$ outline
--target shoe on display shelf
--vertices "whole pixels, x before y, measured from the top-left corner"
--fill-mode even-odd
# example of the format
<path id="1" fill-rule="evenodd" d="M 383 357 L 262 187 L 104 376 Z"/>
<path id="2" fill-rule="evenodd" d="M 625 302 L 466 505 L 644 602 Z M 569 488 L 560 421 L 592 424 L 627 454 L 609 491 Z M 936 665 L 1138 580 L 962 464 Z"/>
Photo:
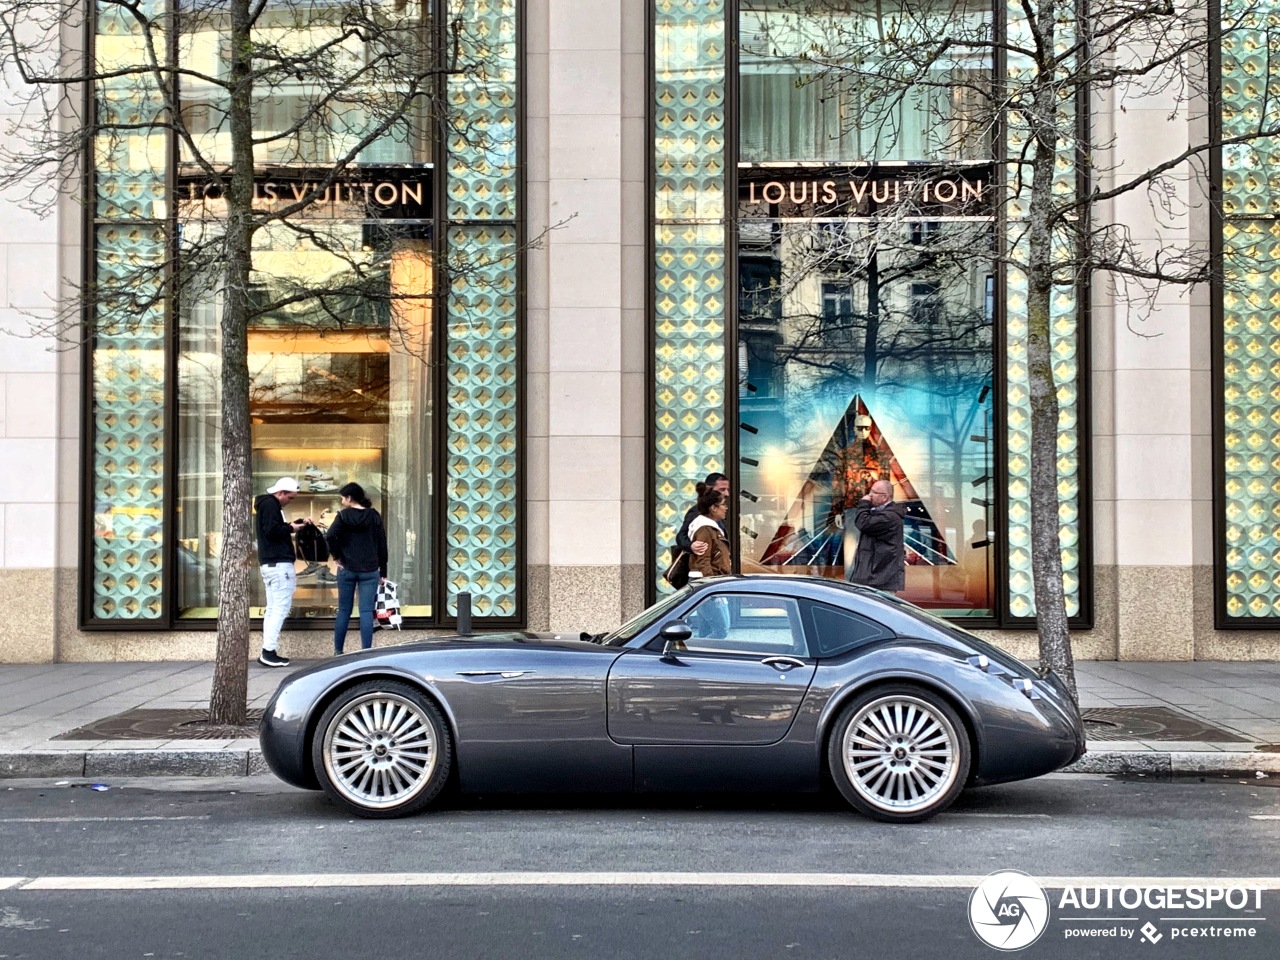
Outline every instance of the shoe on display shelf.
<path id="1" fill-rule="evenodd" d="M 309 482 L 308 492 L 316 493 L 329 492 L 337 489 L 337 485 L 331 480 L 314 480 Z"/>

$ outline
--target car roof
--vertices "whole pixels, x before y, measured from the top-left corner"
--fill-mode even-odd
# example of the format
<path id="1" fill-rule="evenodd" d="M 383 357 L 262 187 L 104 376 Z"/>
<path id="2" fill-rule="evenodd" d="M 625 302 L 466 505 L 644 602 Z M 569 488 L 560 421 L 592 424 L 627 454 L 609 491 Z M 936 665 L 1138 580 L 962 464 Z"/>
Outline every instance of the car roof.
<path id="1" fill-rule="evenodd" d="M 735 592 L 769 593 L 801 597 L 847 605 L 851 599 L 855 598 L 879 604 L 895 605 L 882 592 L 875 589 L 815 576 L 774 574 L 747 574 L 722 576 L 691 581 L 690 586 L 696 591 L 717 588 L 728 588 Z"/>

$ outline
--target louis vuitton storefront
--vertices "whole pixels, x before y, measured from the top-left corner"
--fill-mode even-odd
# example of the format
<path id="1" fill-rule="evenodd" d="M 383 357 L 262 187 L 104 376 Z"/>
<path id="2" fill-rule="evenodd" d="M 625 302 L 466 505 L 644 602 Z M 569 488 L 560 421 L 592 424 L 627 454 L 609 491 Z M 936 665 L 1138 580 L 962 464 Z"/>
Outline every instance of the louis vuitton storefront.
<path id="1" fill-rule="evenodd" d="M 745 0 L 695 13 L 676 3 L 656 21 L 655 285 L 658 367 L 655 443 L 656 557 L 669 539 L 693 474 L 718 469 L 730 474 L 739 497 L 738 552 L 741 571 L 845 577 L 856 541 L 843 516 L 876 479 L 889 479 L 906 507 L 907 599 L 951 617 L 991 626 L 1026 626 L 1031 615 L 1026 415 L 1019 286 L 997 251 L 1007 241 L 1000 134 L 983 113 L 996 67 L 990 47 L 935 58 L 928 77 L 907 94 L 877 89 L 822 62 L 832 37 L 872 35 L 886 14 L 880 5 Z M 1078 301 L 1065 304 L 1056 332 L 1063 413 L 1059 471 L 1069 608 L 1078 627 L 1090 624 L 1087 431 L 1078 414 L 1088 370 Z M 991 3 L 939 4 L 940 26 L 961 20 L 977 31 L 1006 27 Z M 929 8 L 915 3 L 913 27 L 927 33 Z"/>
<path id="2" fill-rule="evenodd" d="M 344 101 L 313 112 L 314 92 L 290 75 L 257 105 L 254 204 L 268 220 L 255 236 L 247 345 L 254 492 L 283 475 L 302 485 L 289 514 L 325 521 L 343 482 L 360 481 L 385 517 L 407 630 L 380 642 L 452 630 L 458 594 L 471 594 L 478 629 L 607 630 L 665 593 L 660 574 L 698 481 L 714 471 L 729 476 L 734 567 L 739 573 L 847 577 L 854 541 L 845 513 L 876 479 L 890 480 L 906 509 L 906 598 L 1027 656 L 1035 653 L 1031 570 L 1027 281 L 1016 265 L 1023 184 L 1010 172 L 1023 143 L 990 108 L 996 80 L 1022 68 L 1010 52 L 1026 37 L 1020 5 L 973 0 L 385 0 L 363 7 L 437 52 L 459 47 L 470 70 L 434 75 L 422 109 L 370 137 L 370 116 Z M 228 52 L 217 6 L 148 0 L 151 13 L 204 18 L 172 50 L 190 68 L 176 92 L 190 141 L 153 122 L 156 93 L 144 84 L 102 83 L 90 106 L 118 129 L 94 137 L 82 206 L 70 187 L 51 219 L 0 222 L 6 302 L 1 304 L 0 661 L 211 658 L 222 550 L 220 318 L 225 264 L 198 256 L 227 226 L 226 202 L 201 156 L 228 163 L 222 101 Z M 1242 247 L 1273 260 L 1280 179 L 1259 176 L 1261 151 L 1218 151 L 1201 180 L 1222 202 L 1160 213 L 1147 204 L 1097 208 L 1140 240 L 1213 250 L 1223 266 L 1213 282 L 1170 293 L 1143 313 L 1085 275 L 1056 284 L 1049 337 L 1059 410 L 1055 472 L 1066 595 L 1078 656 L 1143 660 L 1280 658 L 1280 529 L 1275 520 L 1279 406 L 1274 266 L 1236 268 L 1223 252 Z M 1072 198 L 1091 186 L 1080 157 L 1087 143 L 1094 171 L 1143 163 L 1181 105 L 1136 99 L 1124 108 L 1063 101 L 1080 134 L 1057 145 L 1054 192 Z M 876 86 L 886 74 L 826 56 L 833 37 L 876 39 L 891 21 L 954 40 L 903 88 Z M 298 559 L 299 588 L 282 646 L 288 656 L 325 656 L 336 603 L 332 562 Z M 153 265 L 157 286 L 138 285 L 128 323 L 90 314 L 83 338 L 11 338 L 23 317 L 82 310 L 76 293 L 118 286 Z M 1217 50 L 1218 129 L 1238 134 L 1248 120 L 1260 41 L 1245 23 Z M 327 36 L 341 3 L 283 0 L 262 5 L 262 38 L 282 47 Z M 87 47 L 101 68 L 139 54 L 139 34 L 120 4 L 100 0 Z M 163 286 L 173 256 L 197 265 L 180 291 Z M 379 57 L 352 38 L 340 63 L 360 71 Z M 405 78 L 380 78 L 393 95 Z"/>
<path id="3" fill-rule="evenodd" d="M 495 623 L 522 623 L 519 347 L 518 4 L 390 2 L 368 9 L 369 30 L 357 31 L 338 5 L 282 0 L 259 9 L 253 33 L 265 59 L 292 51 L 298 77 L 259 83 L 254 114 L 255 164 L 254 207 L 262 222 L 254 237 L 247 349 L 254 491 L 290 475 L 302 485 L 292 510 L 323 525 L 337 512 L 339 486 L 357 480 L 387 520 L 391 576 L 400 583 L 407 624 L 428 628 L 451 618 L 457 592 L 471 593 L 476 614 Z M 146 55 L 146 44 L 176 31 L 181 126 L 141 131 L 127 121 L 157 110 L 155 92 L 139 80 L 102 82 L 93 105 L 104 126 L 95 143 L 87 269 L 99 289 L 146 285 L 144 267 L 153 262 L 167 293 L 139 299 L 143 313 L 120 320 L 117 299 L 101 296 L 85 363 L 79 620 L 86 631 L 202 629 L 216 623 L 222 536 L 221 340 L 226 285 L 218 240 L 229 221 L 223 173 L 232 161 L 228 106 L 228 13 L 156 1 L 143 24 L 116 4 L 99 4 L 92 44 L 101 70 Z M 336 602 L 333 562 L 299 560 L 293 620 L 299 628 L 332 620 Z M 399 79 L 380 65 L 443 50 L 449 30 L 455 70 Z M 253 577 L 252 613 L 261 615 L 262 587 Z M 343 69 L 354 79 L 344 87 L 327 76 Z"/>

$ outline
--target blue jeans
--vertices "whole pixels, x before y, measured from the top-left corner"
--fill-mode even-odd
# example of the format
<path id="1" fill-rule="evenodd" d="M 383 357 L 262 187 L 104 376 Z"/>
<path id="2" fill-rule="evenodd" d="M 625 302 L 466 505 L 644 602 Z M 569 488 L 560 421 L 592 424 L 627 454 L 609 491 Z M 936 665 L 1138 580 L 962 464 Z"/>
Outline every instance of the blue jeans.
<path id="1" fill-rule="evenodd" d="M 342 567 L 337 572 L 338 606 L 334 634 L 335 653 L 342 653 L 346 634 L 351 616 L 354 596 L 358 586 L 361 643 L 362 649 L 369 649 L 372 645 L 374 622 L 374 609 L 380 576 L 379 571 L 355 572 Z"/>

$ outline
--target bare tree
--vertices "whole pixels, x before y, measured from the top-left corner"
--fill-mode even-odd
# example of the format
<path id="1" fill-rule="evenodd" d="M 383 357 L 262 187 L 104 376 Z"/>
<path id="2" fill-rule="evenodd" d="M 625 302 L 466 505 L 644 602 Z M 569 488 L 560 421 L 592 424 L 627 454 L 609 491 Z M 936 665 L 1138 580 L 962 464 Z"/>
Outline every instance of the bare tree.
<path id="1" fill-rule="evenodd" d="M 255 323 L 287 314 L 292 325 L 328 334 L 359 323 L 360 311 L 382 311 L 395 347 L 427 361 L 427 345 L 420 329 L 396 321 L 434 294 L 430 289 L 397 291 L 388 285 L 388 259 L 371 248 L 368 231 L 338 229 L 338 219 L 376 223 L 409 197 L 430 199 L 430 184 L 407 176 L 375 184 L 360 172 L 371 158 L 402 163 L 429 159 L 426 145 L 442 134 L 494 166 L 513 161 L 508 133 L 472 125 L 448 107 L 448 89 L 462 83 L 504 95 L 488 54 L 501 39 L 486 34 L 481 18 L 459 18 L 437 31 L 429 0 L 85 0 L 0 0 L 0 64 L 17 83 L 23 111 L 11 132 L 0 187 L 25 191 L 32 206 L 51 203 L 47 185 L 75 195 L 85 160 L 127 155 L 134 168 L 161 170 L 176 157 L 168 210 L 135 216 L 161 218 L 152 249 L 83 285 L 79 302 L 66 304 L 45 332 L 92 348 L 95 336 L 137 329 L 166 302 L 215 304 L 220 345 L 216 366 L 222 488 L 218 639 L 210 718 L 215 725 L 245 722 L 251 557 L 251 434 L 248 332 Z M 328 266 L 321 276 L 274 270 L 254 253 L 264 237 L 274 244 L 320 252 Z M 473 267 L 459 253 L 443 269 L 464 275 Z M 88 23 L 98 23 L 96 50 L 81 49 Z M 130 207 L 120 198 L 113 214 L 128 227 Z"/>
<path id="2" fill-rule="evenodd" d="M 1007 4 L 1008 19 L 992 17 L 1007 5 L 986 0 L 746 0 L 743 7 L 756 13 L 755 32 L 743 38 L 743 56 L 789 72 L 796 87 L 813 85 L 827 147 L 847 160 L 926 159 L 942 164 L 988 160 L 1005 173 L 1005 189 L 995 197 L 993 216 L 1005 231 L 1004 243 L 990 255 L 1027 281 L 1026 359 L 1030 386 L 1032 562 L 1041 661 L 1075 689 L 1059 535 L 1057 453 L 1060 414 L 1052 348 L 1053 299 L 1063 291 L 1080 298 L 1093 282 L 1105 282 L 1135 318 L 1143 318 L 1162 288 L 1203 283 L 1220 274 L 1203 243 L 1141 242 L 1112 211 L 1112 202 L 1131 194 L 1147 199 L 1157 222 L 1194 213 L 1208 216 L 1208 156 L 1217 149 L 1244 146 L 1279 133 L 1275 109 L 1260 101 L 1255 117 L 1233 123 L 1230 136 L 1213 135 L 1212 56 L 1233 33 L 1249 31 L 1251 45 L 1274 50 L 1280 29 L 1244 4 L 1224 4 L 1217 21 L 1203 4 L 1180 0 L 1023 0 Z M 1080 117 L 1097 109 L 1120 110 L 1166 103 L 1181 132 L 1160 161 L 1137 168 L 1123 156 L 1130 145 L 1086 135 Z"/>

